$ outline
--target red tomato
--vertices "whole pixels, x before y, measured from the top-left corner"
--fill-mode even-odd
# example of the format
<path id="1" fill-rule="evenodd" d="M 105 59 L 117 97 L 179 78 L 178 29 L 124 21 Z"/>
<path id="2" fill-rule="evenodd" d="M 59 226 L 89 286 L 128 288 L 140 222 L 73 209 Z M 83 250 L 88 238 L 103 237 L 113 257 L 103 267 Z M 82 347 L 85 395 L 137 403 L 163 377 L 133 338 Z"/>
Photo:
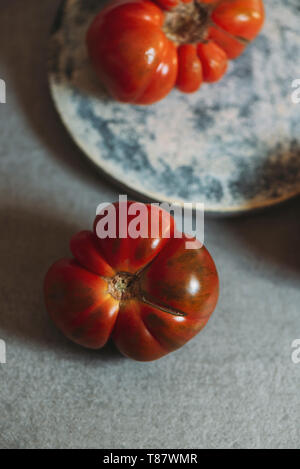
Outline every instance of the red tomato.
<path id="1" fill-rule="evenodd" d="M 100 11 L 88 29 L 87 44 L 89 55 L 100 80 L 112 96 L 119 101 L 137 104 L 151 104 L 164 98 L 175 85 L 183 92 L 194 92 L 202 85 L 202 70 L 204 70 L 204 81 L 212 82 L 220 79 L 227 70 L 227 59 L 234 59 L 242 53 L 248 43 L 256 37 L 264 22 L 263 0 L 114 0 Z"/>
<path id="2" fill-rule="evenodd" d="M 191 44 L 183 44 L 178 49 L 178 72 L 176 86 L 183 92 L 189 93 L 197 90 L 200 86 L 203 80 L 203 76 L 202 65 L 200 60 L 197 54 L 197 50 L 195 46 Z"/>
<path id="3" fill-rule="evenodd" d="M 204 81 L 209 82 L 214 82 L 219 80 L 226 72 L 228 64 L 227 56 L 223 49 L 214 42 L 210 40 L 210 42 L 203 44 L 199 44 L 197 49 L 199 57 L 200 57 L 203 69 L 203 75 Z"/>
<path id="4" fill-rule="evenodd" d="M 119 221 L 120 204 L 115 203 L 117 224 L 116 237 L 101 239 L 97 237 L 99 222 L 104 221 L 103 214 L 96 217 L 93 231 L 83 231 L 73 237 L 70 245 L 74 258 L 61 260 L 52 265 L 46 276 L 44 288 L 46 307 L 54 322 L 68 338 L 85 347 L 99 349 L 112 337 L 117 347 L 125 356 L 142 361 L 155 360 L 180 347 L 193 337 L 205 326 L 217 303 L 219 283 L 215 265 L 208 251 L 196 240 L 196 249 L 187 249 L 185 235 L 178 237 L 173 218 L 166 211 L 154 206 L 129 202 L 123 206 L 129 213 L 132 207 L 142 207 L 141 220 L 147 223 L 146 231 L 135 238 L 128 237 L 128 230 L 136 217 L 135 213 L 129 214 L 128 219 Z M 154 218 L 159 213 L 159 222 Z"/>

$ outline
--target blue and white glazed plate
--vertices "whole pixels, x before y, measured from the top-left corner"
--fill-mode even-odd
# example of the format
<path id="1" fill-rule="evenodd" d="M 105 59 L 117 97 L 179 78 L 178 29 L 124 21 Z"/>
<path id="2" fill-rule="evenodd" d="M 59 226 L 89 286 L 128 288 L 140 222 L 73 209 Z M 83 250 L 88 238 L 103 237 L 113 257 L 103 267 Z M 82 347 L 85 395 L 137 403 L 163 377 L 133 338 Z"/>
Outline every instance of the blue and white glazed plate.
<path id="1" fill-rule="evenodd" d="M 266 23 L 262 32 L 241 57 L 230 63 L 229 71 L 222 81 L 213 85 L 203 85 L 197 93 L 188 96 L 174 90 L 163 101 L 148 107 L 123 104 L 112 101 L 101 88 L 88 60 L 85 44 L 85 35 L 92 18 L 103 7 L 103 0 L 65 0 L 57 15 L 51 37 L 49 67 L 50 88 L 58 111 L 66 127 L 77 144 L 94 164 L 129 191 L 152 200 L 175 202 L 203 202 L 207 213 L 226 215 L 271 206 L 300 193 L 300 105 L 292 102 L 292 82 L 300 76 L 300 13 L 299 0 L 266 0 Z"/>

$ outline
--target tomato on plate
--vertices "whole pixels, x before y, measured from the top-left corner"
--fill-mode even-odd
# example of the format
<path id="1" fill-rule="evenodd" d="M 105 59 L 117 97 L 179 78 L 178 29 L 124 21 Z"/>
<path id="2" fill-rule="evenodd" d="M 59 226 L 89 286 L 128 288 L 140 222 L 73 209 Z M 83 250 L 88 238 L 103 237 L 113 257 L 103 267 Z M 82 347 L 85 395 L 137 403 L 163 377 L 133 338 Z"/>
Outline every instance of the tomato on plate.
<path id="1" fill-rule="evenodd" d="M 219 287 L 218 274 L 213 260 L 205 247 L 196 238 L 191 239 L 176 229 L 173 217 L 167 212 L 157 206 L 131 202 L 119 202 L 111 205 L 116 215 L 116 228 L 110 237 L 99 236 L 99 227 L 106 224 L 107 215 L 105 210 L 96 217 L 93 231 L 83 231 L 75 235 L 71 240 L 70 246 L 74 259 L 62 259 L 51 266 L 45 278 L 44 289 L 46 307 L 52 319 L 59 329 L 70 339 L 83 346 L 94 349 L 101 349 L 111 337 L 122 354 L 135 360 L 148 361 L 157 359 L 179 348 L 198 333 L 206 324 L 217 303 Z M 142 224 L 144 228 L 143 233 L 139 228 Z M 131 232 L 132 228 L 136 228 L 133 236 Z M 126 218 L 122 215 L 126 209 Z M 192 240 L 193 250 L 189 245 Z"/>
<path id="2" fill-rule="evenodd" d="M 242 53 L 248 43 L 256 37 L 264 23 L 264 8 L 262 0 L 112 0 L 96 17 L 88 29 L 86 41 L 90 59 L 102 83 L 113 97 L 119 101 L 137 104 L 150 104 L 163 99 L 175 85 L 183 92 L 189 93 L 197 90 L 203 82 L 214 82 L 220 80 L 226 72 L 229 59 L 234 59 Z"/>

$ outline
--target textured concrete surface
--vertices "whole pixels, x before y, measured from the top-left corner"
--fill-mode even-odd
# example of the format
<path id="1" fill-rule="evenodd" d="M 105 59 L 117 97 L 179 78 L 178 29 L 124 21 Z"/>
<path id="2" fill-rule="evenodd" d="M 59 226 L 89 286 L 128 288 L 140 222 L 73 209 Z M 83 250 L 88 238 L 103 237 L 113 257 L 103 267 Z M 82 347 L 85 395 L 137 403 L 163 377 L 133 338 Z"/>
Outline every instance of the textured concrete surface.
<path id="1" fill-rule="evenodd" d="M 182 349 L 156 362 L 145 364 L 123 359 L 111 345 L 99 352 L 87 352 L 64 339 L 46 316 L 41 292 L 43 276 L 49 264 L 57 258 L 68 254 L 68 238 L 78 229 L 90 227 L 97 203 L 117 199 L 118 189 L 105 182 L 87 163 L 72 143 L 58 120 L 48 93 L 44 65 L 46 37 L 59 0 L 25 0 L 4 0 L 0 2 L 0 77 L 7 82 L 7 104 L 0 104 L 0 336 L 7 344 L 7 363 L 0 365 L 0 448 L 128 448 L 132 447 L 165 448 L 242 448 L 295 448 L 300 446 L 300 364 L 293 364 L 291 342 L 300 337 L 300 302 L 299 199 L 265 213 L 229 220 L 206 220 L 206 242 L 216 261 L 221 277 L 221 295 L 219 304 L 210 322 L 201 334 Z"/>

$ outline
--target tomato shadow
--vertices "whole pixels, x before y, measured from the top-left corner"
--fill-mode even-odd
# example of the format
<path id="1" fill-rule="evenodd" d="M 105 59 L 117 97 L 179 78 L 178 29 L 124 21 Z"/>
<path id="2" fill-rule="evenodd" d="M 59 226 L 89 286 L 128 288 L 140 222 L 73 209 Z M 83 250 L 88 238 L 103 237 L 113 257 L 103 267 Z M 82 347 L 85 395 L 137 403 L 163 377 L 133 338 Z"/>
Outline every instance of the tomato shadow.
<path id="1" fill-rule="evenodd" d="M 0 294 L 1 308 L 1 328 L 3 339 L 7 335 L 23 342 L 29 347 L 37 347 L 41 349 L 49 349 L 57 353 L 59 359 L 70 358 L 102 361 L 123 360 L 122 356 L 111 342 L 101 350 L 95 351 L 78 346 L 65 338 L 56 328 L 46 313 L 43 296 L 43 282 L 46 271 L 53 262 L 62 257 L 71 257 L 68 244 L 73 233 L 83 228 L 74 223 L 67 223 L 62 214 L 56 213 L 55 217 L 51 214 L 36 212 L 31 209 L 0 207 L 1 232 L 0 237 L 0 255 L 1 261 L 0 278 L 1 290 Z"/>
<path id="2" fill-rule="evenodd" d="M 299 248 L 300 228 L 300 144 L 299 138 L 292 138 L 288 141 L 282 142 L 269 149 L 269 157 L 261 161 L 261 165 L 257 164 L 255 172 L 248 162 L 243 160 L 240 166 L 240 173 L 230 188 L 237 198 L 247 201 L 253 200 L 257 194 L 270 194 L 266 200 L 271 203 L 277 199 L 294 195 L 289 199 L 268 207 L 246 211 L 238 216 L 217 220 L 210 220 L 206 225 L 206 239 L 215 238 L 214 245 L 223 244 L 223 249 L 239 259 L 241 263 L 248 264 L 255 268 L 258 275 L 274 275 L 277 279 L 281 276 L 288 277 L 291 282 L 296 278 L 296 282 L 299 282 L 300 264 L 300 252 Z"/>
<path id="3" fill-rule="evenodd" d="M 277 279 L 281 277 L 286 280 L 287 276 L 291 282 L 297 284 L 299 283 L 300 268 L 300 252 L 299 248 L 300 230 L 300 197 L 296 197 L 279 205 L 254 213 L 237 217 L 220 220 L 210 220 L 207 224 L 206 235 L 209 241 L 219 245 L 221 249 L 233 254 L 240 264 L 248 265 L 260 276 L 273 276 Z"/>

